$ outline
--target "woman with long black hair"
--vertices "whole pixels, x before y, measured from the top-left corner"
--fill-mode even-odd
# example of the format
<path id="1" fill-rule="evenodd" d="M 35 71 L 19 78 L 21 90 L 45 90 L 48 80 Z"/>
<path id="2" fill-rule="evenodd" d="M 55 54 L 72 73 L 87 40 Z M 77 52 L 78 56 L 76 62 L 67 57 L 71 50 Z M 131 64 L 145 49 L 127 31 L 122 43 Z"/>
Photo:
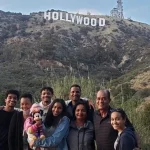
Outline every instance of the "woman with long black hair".
<path id="1" fill-rule="evenodd" d="M 70 121 L 66 114 L 66 107 L 65 103 L 63 99 L 55 99 L 51 104 L 46 116 L 43 127 L 46 138 L 44 139 L 38 139 L 33 142 L 34 143 L 30 142 L 30 146 L 33 147 L 39 147 L 43 150 L 68 150 L 67 141 L 66 143 L 66 138 L 68 134 L 69 128 L 69 123 Z"/>
<path id="2" fill-rule="evenodd" d="M 132 131 L 132 129 L 128 127 L 126 127 L 126 121 L 127 117 L 125 112 L 122 109 L 118 108 L 119 109 L 114 109 L 111 114 L 111 124 L 114 129 L 118 131 L 118 136 L 114 144 L 114 149 L 117 150 L 132 150 L 136 147 L 137 147 L 136 137 L 134 131 Z"/>

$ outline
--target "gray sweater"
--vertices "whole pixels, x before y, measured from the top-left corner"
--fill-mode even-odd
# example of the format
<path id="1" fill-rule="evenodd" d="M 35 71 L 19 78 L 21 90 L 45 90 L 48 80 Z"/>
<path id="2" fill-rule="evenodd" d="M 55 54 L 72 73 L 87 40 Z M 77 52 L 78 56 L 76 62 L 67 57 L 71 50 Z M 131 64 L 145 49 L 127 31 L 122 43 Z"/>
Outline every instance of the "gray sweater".
<path id="1" fill-rule="evenodd" d="M 69 134 L 67 138 L 68 148 L 70 150 L 95 150 L 94 139 L 94 129 L 93 125 L 91 121 L 87 121 L 84 125 L 83 127 L 79 128 L 76 126 L 75 121 L 72 121 L 70 125 L 70 127 Z"/>

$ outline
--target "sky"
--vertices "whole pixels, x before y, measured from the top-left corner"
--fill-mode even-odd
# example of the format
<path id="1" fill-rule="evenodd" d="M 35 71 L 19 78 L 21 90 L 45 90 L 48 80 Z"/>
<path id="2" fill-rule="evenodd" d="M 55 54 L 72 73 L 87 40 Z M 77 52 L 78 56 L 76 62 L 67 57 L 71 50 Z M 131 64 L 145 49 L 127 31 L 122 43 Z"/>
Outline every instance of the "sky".
<path id="1" fill-rule="evenodd" d="M 29 14 L 32 12 L 46 11 L 49 10 L 53 9 L 67 11 L 71 13 L 80 13 L 87 14 L 85 13 L 89 12 L 96 15 L 98 14 L 103 15 L 110 15 L 110 11 L 115 7 L 117 6 L 117 0 L 0 0 L 0 10 L 5 11 L 15 12 L 19 12 L 23 14 Z M 146 23 L 150 25 L 150 0 L 122 0 L 123 2 L 124 16 L 127 20 L 127 18 L 131 18 L 133 20 L 138 21 L 144 23 Z"/>

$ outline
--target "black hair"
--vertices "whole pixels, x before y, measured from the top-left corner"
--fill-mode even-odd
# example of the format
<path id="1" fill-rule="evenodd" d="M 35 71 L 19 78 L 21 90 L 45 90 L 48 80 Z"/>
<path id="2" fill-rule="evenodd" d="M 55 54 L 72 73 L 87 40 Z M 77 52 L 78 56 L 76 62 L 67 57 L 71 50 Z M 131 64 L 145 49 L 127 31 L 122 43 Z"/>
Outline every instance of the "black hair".
<path id="1" fill-rule="evenodd" d="M 14 90 L 8 90 L 5 95 L 5 100 L 7 98 L 9 94 L 13 94 L 17 96 L 17 100 L 19 100 L 20 93 L 18 92 L 20 91 Z"/>
<path id="2" fill-rule="evenodd" d="M 33 98 L 31 94 L 29 93 L 25 93 L 21 95 L 20 99 L 23 98 L 28 98 L 32 104 L 33 101 Z"/>
<path id="3" fill-rule="evenodd" d="M 81 93 L 81 88 L 78 84 L 74 84 L 70 87 L 70 91 L 72 87 L 78 87 Z"/>
<path id="4" fill-rule="evenodd" d="M 115 108 L 117 109 L 113 109 L 111 112 L 112 115 L 113 112 L 117 112 L 120 113 L 122 118 L 125 120 L 127 117 L 127 116 L 124 110 L 120 108 Z"/>
<path id="5" fill-rule="evenodd" d="M 72 87 L 78 87 L 81 93 L 81 86 L 77 84 L 73 84 L 72 86 L 71 84 L 70 91 Z"/>
<path id="6" fill-rule="evenodd" d="M 87 114 L 87 118 L 85 119 L 89 120 L 88 116 L 89 118 L 89 105 L 87 101 L 80 101 L 78 102 L 77 102 L 73 108 L 73 120 L 76 120 L 75 112 L 78 105 L 83 105 L 85 109 Z"/>
<path id="7" fill-rule="evenodd" d="M 44 124 L 46 127 L 49 127 L 54 124 L 58 124 L 58 123 L 63 116 L 67 116 L 66 109 L 66 105 L 64 100 L 62 99 L 56 99 L 51 103 L 49 108 L 45 119 Z M 55 103 L 60 103 L 61 104 L 63 108 L 62 113 L 58 116 L 53 116 L 52 109 Z"/>
<path id="8" fill-rule="evenodd" d="M 41 91 L 47 90 L 51 92 L 53 96 L 54 93 L 53 88 L 49 87 L 43 87 L 40 91 L 41 94 L 43 92 Z"/>

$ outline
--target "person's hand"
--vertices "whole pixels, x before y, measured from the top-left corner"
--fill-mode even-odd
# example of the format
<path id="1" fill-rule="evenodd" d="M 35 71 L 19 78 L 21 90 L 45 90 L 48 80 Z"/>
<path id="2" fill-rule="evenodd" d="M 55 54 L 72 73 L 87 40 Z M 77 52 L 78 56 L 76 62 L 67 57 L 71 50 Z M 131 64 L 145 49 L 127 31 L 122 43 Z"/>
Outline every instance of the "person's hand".
<path id="1" fill-rule="evenodd" d="M 41 150 L 40 147 L 36 147 L 35 149 L 34 145 L 33 147 L 35 140 L 33 140 L 29 142 L 29 146 L 32 150 L 34 147 L 34 150 Z"/>
<path id="2" fill-rule="evenodd" d="M 88 103 L 91 110 L 91 108 L 95 109 L 95 106 L 92 100 L 88 100 Z"/>
<path id="3" fill-rule="evenodd" d="M 33 140 L 29 142 L 29 145 L 32 150 L 33 148 L 33 147 L 35 140 Z"/>

